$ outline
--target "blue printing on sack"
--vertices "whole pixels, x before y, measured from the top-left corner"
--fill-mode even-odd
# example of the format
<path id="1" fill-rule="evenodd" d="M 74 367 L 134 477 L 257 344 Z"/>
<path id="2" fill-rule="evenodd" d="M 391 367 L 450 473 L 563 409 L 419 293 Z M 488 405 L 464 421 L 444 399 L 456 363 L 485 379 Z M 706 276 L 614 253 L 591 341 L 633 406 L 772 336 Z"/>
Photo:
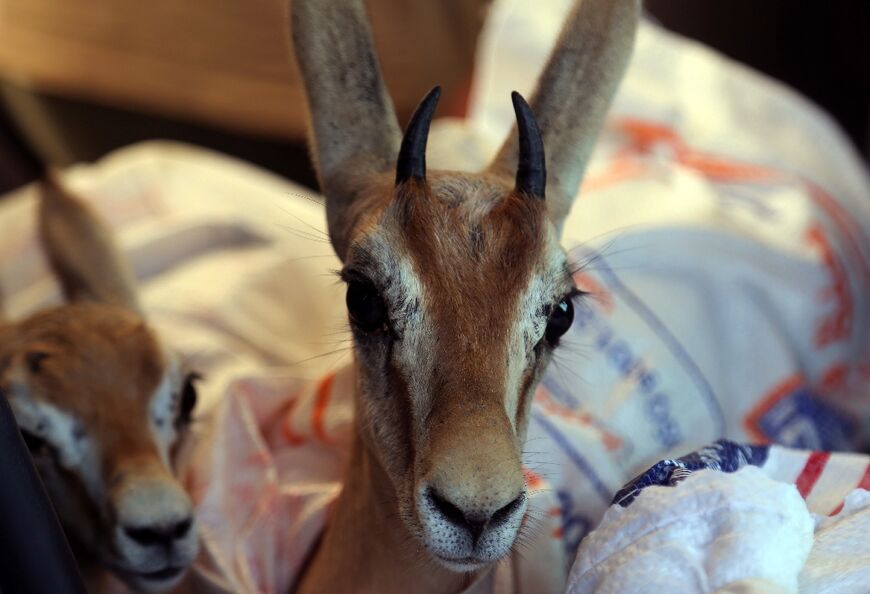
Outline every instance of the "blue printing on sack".
<path id="1" fill-rule="evenodd" d="M 852 450 L 855 446 L 854 437 L 858 430 L 857 424 L 832 407 L 822 401 L 806 386 L 802 386 L 791 394 L 777 402 L 761 416 L 758 422 L 759 429 L 774 442 L 794 448 L 816 450 Z"/>
<path id="2" fill-rule="evenodd" d="M 738 444 L 729 440 L 721 439 L 702 449 L 680 458 L 662 460 L 640 475 L 636 477 L 616 493 L 610 505 L 618 504 L 622 507 L 628 507 L 643 489 L 650 486 L 674 486 L 695 471 L 703 469 L 709 469 L 729 473 L 733 472 L 747 465 L 762 466 L 767 459 L 769 447 Z"/>
<path id="3" fill-rule="evenodd" d="M 583 245 L 570 251 L 581 251 L 589 260 L 596 262 L 596 271 L 606 278 L 607 285 L 621 296 L 625 302 L 638 316 L 642 318 L 682 366 L 687 374 L 696 385 L 709 411 L 715 426 L 714 434 L 721 435 L 726 432 L 726 424 L 724 414 L 712 388 L 704 375 L 682 345 L 648 306 L 633 293 L 617 276 L 607 264 L 602 254 Z"/>
<path id="4" fill-rule="evenodd" d="M 603 500 L 608 501 L 610 497 L 610 489 L 595 472 L 593 466 L 570 442 L 545 416 L 536 412 L 532 412 L 532 418 L 547 432 L 557 445 L 561 448 L 576 467 L 586 476 L 594 490 Z"/>

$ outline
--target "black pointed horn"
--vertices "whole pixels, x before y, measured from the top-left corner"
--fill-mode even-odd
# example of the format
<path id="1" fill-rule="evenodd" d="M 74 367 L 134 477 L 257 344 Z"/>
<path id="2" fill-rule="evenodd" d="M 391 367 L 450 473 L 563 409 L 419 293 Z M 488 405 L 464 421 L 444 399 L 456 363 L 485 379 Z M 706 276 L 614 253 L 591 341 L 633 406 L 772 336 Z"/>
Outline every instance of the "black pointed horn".
<path id="1" fill-rule="evenodd" d="M 544 147 L 541 134 L 531 109 L 527 102 L 518 92 L 514 91 L 511 96 L 516 116 L 519 141 L 519 153 L 516 177 L 516 191 L 543 199 L 545 195 L 546 177 L 546 169 Z"/>
<path id="2" fill-rule="evenodd" d="M 414 111 L 403 137 L 396 166 L 396 181 L 397 185 L 411 178 L 416 178 L 422 180 L 426 178 L 426 149 L 430 125 L 441 94 L 441 86 L 436 86 L 427 94 Z"/>

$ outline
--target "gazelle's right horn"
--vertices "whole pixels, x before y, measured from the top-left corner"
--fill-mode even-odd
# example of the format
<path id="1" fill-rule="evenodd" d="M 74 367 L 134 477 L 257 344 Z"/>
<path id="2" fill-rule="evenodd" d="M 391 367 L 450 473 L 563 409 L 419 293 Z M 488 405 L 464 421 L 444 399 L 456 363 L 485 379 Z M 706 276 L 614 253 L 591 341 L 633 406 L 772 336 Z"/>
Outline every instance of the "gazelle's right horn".
<path id="1" fill-rule="evenodd" d="M 426 173 L 426 149 L 430 125 L 441 94 L 440 85 L 430 90 L 414 111 L 402 140 L 396 167 L 396 185 L 412 178 L 425 181 Z"/>

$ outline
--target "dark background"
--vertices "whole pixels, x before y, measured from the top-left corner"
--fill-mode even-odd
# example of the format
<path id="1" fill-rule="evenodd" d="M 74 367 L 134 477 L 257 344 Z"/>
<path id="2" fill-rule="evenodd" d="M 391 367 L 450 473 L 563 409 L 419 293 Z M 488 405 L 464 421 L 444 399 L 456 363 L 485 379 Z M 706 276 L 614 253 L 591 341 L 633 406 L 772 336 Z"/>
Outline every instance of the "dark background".
<path id="1" fill-rule="evenodd" d="M 866 161 L 870 162 L 870 0 L 831 0 L 811 3 L 784 0 L 645 0 L 647 12 L 669 29 L 703 42 L 734 58 L 785 82 L 813 100 L 834 116 Z M 76 160 L 93 161 L 112 149 L 141 140 L 167 138 L 207 146 L 258 164 L 311 187 L 315 182 L 303 143 L 271 140 L 231 133 L 192 123 L 43 95 L 40 99 L 54 118 L 57 127 L 65 139 L 74 139 Z M 25 141 L 8 114 L 0 108 L 0 193 L 18 186 L 35 178 L 37 166 Z"/>
<path id="2" fill-rule="evenodd" d="M 835 117 L 867 161 L 870 156 L 870 0 L 830 0 L 818 2 L 805 2 L 790 0 L 645 0 L 646 9 L 666 27 L 681 34 L 700 40 L 730 57 L 747 64 L 787 83 L 818 103 Z"/>

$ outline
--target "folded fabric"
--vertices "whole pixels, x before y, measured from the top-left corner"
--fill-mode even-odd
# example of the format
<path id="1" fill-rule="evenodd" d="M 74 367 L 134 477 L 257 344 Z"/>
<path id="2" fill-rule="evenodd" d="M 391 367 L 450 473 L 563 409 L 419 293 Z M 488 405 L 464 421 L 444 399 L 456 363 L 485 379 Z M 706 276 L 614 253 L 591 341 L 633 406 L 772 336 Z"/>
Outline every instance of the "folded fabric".
<path id="1" fill-rule="evenodd" d="M 866 535 L 870 525 L 870 465 L 867 456 L 790 450 L 779 447 L 748 446 L 722 440 L 687 456 L 660 461 L 619 490 L 599 526 L 583 540 L 569 578 L 569 594 L 650 593 L 655 592 L 737 594 L 770 593 L 829 594 L 856 594 L 870 592 L 870 545 Z"/>
<path id="2" fill-rule="evenodd" d="M 870 530 L 870 490 L 858 489 L 847 496 L 841 511 L 834 516 L 816 516 L 816 526 L 813 548 L 800 576 L 800 594 L 865 594 L 870 591 L 870 539 L 867 535 Z"/>
<path id="3" fill-rule="evenodd" d="M 773 481 L 756 467 L 748 466 L 732 474 L 703 470 L 693 473 L 676 488 L 651 486 L 643 490 L 630 507 L 612 506 L 606 513 L 600 526 L 581 543 L 577 560 L 569 578 L 568 593 L 573 594 L 660 593 L 763 592 L 778 591 L 798 593 L 798 576 L 812 547 L 814 522 L 795 486 Z"/>

